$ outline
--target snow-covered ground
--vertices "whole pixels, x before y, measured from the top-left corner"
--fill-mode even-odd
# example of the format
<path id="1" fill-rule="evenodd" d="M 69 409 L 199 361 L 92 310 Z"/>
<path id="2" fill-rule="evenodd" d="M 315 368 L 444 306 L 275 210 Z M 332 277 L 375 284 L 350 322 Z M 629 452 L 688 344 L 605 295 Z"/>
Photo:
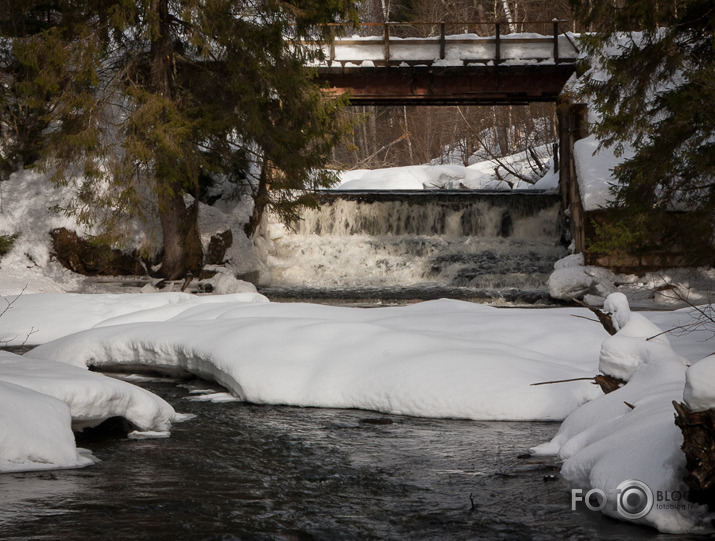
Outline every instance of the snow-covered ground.
<path id="1" fill-rule="evenodd" d="M 420 190 L 443 189 L 451 190 L 468 189 L 498 190 L 531 189 L 554 191 L 558 190 L 558 174 L 553 172 L 553 160 L 549 165 L 548 172 L 541 178 L 532 183 L 523 181 L 501 167 L 499 179 L 496 173 L 498 164 L 491 160 L 482 160 L 467 166 L 456 164 L 431 164 L 375 169 L 363 169 L 339 172 L 340 183 L 336 188 L 340 190 Z M 501 159 L 501 161 L 513 170 L 529 178 L 534 174 L 529 172 L 527 163 L 529 159 L 527 152 L 521 152 Z M 538 152 L 546 151 L 539 147 Z"/>
<path id="2" fill-rule="evenodd" d="M 71 292 L 105 292 L 108 286 L 64 268 L 53 256 L 53 248 L 50 230 L 62 227 L 75 231 L 82 237 L 88 237 L 97 232 L 61 211 L 73 194 L 72 186 L 59 189 L 49 180 L 48 176 L 31 169 L 24 169 L 11 174 L 8 179 L 0 183 L 0 237 L 14 237 L 11 250 L 0 257 L 0 295 L 11 295 L 20 293 Z M 212 235 L 230 230 L 234 243 L 227 251 L 225 264 L 213 269 L 219 273 L 211 283 L 223 292 L 245 291 L 245 285 L 235 284 L 235 276 L 253 273 L 263 276 L 270 274 L 243 230 L 252 210 L 252 203 L 245 198 L 221 199 L 211 206 L 200 203 L 199 226 L 203 247 L 206 252 Z M 127 244 L 119 247 L 129 252 L 139 248 L 157 252 L 160 248 L 161 234 L 157 220 L 133 218 L 125 226 Z M 217 190 L 230 193 L 231 187 L 218 186 Z"/>
<path id="3" fill-rule="evenodd" d="M 651 319 L 667 330 L 691 321 L 693 309 L 656 313 L 630 313 L 625 295 L 610 296 L 606 305 L 621 330 L 611 338 L 585 309 L 502 309 L 458 301 L 441 300 L 400 307 L 366 309 L 305 304 L 269 303 L 254 294 L 197 297 L 183 294 L 87 295 L 30 294 L 6 299 L 12 305 L 0 320 L 0 336 L 21 340 L 35 327 L 29 339 L 44 343 L 22 357 L 7 353 L 0 356 L 0 419 L 5 427 L 0 438 L 0 470 L 86 466 L 92 457 L 73 446 L 71 427 L 91 425 L 113 415 L 125 416 L 140 430 L 162 436 L 172 421 L 181 420 L 167 404 L 137 388 L 87 371 L 88 366 L 109 370 L 153 369 L 171 373 L 188 372 L 224 385 L 237 398 L 257 403 L 370 409 L 395 414 L 489 420 L 560 420 L 567 417 L 555 440 L 536 449 L 539 453 L 558 453 L 565 461 L 562 474 L 573 488 L 612 490 L 625 479 L 639 479 L 656 491 L 683 491 L 684 456 L 678 450 L 682 438 L 673 421 L 672 400 L 684 400 L 696 410 L 715 406 L 713 341 L 708 330 L 645 341 L 661 330 Z M 665 531 L 688 531 L 702 527 L 705 509 L 695 506 L 681 509 L 656 508 L 639 521 Z M 605 396 L 590 380 L 536 386 L 532 383 L 594 376 L 599 370 L 630 381 L 620 390 Z M 603 512 L 619 517 L 613 498 Z"/>

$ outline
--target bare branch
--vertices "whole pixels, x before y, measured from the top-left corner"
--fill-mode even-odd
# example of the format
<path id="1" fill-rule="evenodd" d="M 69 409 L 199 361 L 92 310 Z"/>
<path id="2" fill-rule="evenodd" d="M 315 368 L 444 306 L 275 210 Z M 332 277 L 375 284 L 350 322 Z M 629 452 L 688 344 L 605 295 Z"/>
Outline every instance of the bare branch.
<path id="1" fill-rule="evenodd" d="M 28 286 L 29 285 L 25 285 L 21 291 L 12 301 L 8 301 L 7 298 L 3 298 L 7 305 L 0 313 L 0 317 L 2 317 L 7 311 L 11 309 L 13 304 L 21 297 L 27 288 Z"/>
<path id="2" fill-rule="evenodd" d="M 562 383 L 580 381 L 595 381 L 595 377 L 580 377 L 578 378 L 574 378 L 562 380 L 547 381 L 545 382 L 532 383 L 531 386 L 538 386 L 542 385 Z"/>

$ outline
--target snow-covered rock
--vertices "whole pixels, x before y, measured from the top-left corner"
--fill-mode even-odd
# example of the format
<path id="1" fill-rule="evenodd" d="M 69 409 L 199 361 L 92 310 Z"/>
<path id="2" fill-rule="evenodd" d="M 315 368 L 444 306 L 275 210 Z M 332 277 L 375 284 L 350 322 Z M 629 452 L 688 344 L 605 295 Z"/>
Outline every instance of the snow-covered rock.
<path id="1" fill-rule="evenodd" d="M 683 397 L 687 406 L 693 411 L 705 411 L 711 409 L 715 409 L 715 353 L 693 364 L 686 372 L 685 388 Z"/>
<path id="2" fill-rule="evenodd" d="M 571 266 L 557 269 L 550 275 L 548 282 L 549 293 L 554 298 L 568 300 L 584 296 L 591 288 L 594 283 L 593 277 L 588 274 L 583 266 Z"/>
<path id="3" fill-rule="evenodd" d="M 574 253 L 562 258 L 554 263 L 554 269 L 557 270 L 568 268 L 577 267 L 582 267 L 585 265 L 583 253 Z"/>
<path id="4" fill-rule="evenodd" d="M 554 270 L 548 280 L 549 293 L 554 298 L 565 300 L 579 299 L 588 294 L 603 298 L 616 290 L 614 285 L 615 275 L 607 269 L 593 266 L 584 266 L 579 263 L 583 256 L 579 254 L 573 254 L 555 263 Z"/>
<path id="5" fill-rule="evenodd" d="M 257 294 L 257 290 L 255 285 L 249 282 L 236 278 L 235 274 L 232 270 L 225 267 L 206 268 L 205 270 L 213 270 L 217 273 L 211 278 L 203 281 L 203 283 L 211 284 L 214 293 L 220 295 L 243 293 L 248 293 Z M 267 301 L 266 297 L 256 295 L 254 299 L 249 302 L 256 302 Z"/>

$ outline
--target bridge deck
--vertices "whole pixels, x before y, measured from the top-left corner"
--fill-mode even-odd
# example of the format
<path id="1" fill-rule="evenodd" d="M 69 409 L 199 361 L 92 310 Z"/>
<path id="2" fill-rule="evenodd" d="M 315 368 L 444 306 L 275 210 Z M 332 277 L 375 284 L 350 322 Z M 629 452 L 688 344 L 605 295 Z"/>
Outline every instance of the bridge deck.
<path id="1" fill-rule="evenodd" d="M 495 23 L 495 36 L 484 37 L 473 34 L 446 35 L 445 24 L 440 22 L 440 35 L 426 38 L 396 38 L 389 33 L 393 24 L 384 25 L 383 36 L 340 38 L 321 46 L 324 60 L 316 65 L 318 78 L 329 85 L 331 91 L 337 94 L 349 93 L 351 104 L 382 105 L 520 104 L 541 101 L 555 101 L 569 77 L 574 73 L 579 52 L 571 35 L 559 33 L 559 21 L 553 21 L 553 35 L 547 36 L 532 33 L 501 35 L 500 23 Z"/>

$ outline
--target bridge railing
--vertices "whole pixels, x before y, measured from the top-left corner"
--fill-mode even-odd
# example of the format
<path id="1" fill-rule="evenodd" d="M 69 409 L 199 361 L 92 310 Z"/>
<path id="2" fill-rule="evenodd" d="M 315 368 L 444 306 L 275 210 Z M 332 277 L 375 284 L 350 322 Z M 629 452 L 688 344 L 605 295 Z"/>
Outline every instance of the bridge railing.
<path id="1" fill-rule="evenodd" d="M 550 21 L 539 21 L 528 23 L 521 23 L 517 26 L 502 22 L 457 22 L 363 23 L 358 30 L 360 34 L 344 35 L 351 30 L 339 25 L 328 25 L 328 32 L 334 39 L 324 44 L 313 43 L 308 45 L 321 47 L 324 59 L 319 65 L 363 66 L 466 65 L 475 64 L 494 65 L 536 63 L 574 63 L 578 57 L 579 50 L 572 36 L 565 31 L 568 21 L 554 19 Z M 512 30 L 533 30 L 540 27 L 547 32 L 512 32 Z"/>

